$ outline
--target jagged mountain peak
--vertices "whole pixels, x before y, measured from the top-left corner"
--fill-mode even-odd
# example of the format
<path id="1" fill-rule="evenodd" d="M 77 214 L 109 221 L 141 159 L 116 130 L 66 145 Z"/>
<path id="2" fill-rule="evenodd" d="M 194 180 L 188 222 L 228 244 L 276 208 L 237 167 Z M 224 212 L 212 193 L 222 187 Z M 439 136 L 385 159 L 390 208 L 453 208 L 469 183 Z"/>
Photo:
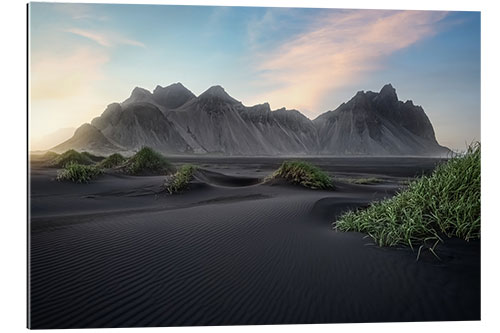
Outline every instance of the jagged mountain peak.
<path id="1" fill-rule="evenodd" d="M 314 120 L 319 129 L 320 145 L 324 152 L 342 154 L 404 155 L 406 154 L 425 155 L 430 153 L 443 154 L 447 152 L 447 148 L 442 147 L 437 143 L 432 125 L 421 107 L 413 105 L 412 101 L 403 102 L 398 100 L 395 88 L 390 84 L 386 84 L 378 93 L 370 91 L 364 92 L 360 90 L 349 102 L 340 105 L 337 109 L 325 113 Z"/>
<path id="2" fill-rule="evenodd" d="M 448 150 L 437 143 L 432 125 L 422 107 L 414 105 L 411 100 L 404 102 L 398 100 L 396 91 L 391 84 L 384 85 L 379 92 L 359 91 L 346 103 L 311 120 L 296 110 L 283 108 L 271 111 L 269 103 L 265 103 L 247 107 L 229 95 L 221 85 L 211 87 L 197 97 L 180 83 L 175 83 L 165 87 L 157 86 L 152 93 L 136 86 L 127 102 L 109 104 L 102 115 L 92 120 L 92 125 L 84 124 L 75 133 L 74 137 L 57 147 L 59 150 L 73 148 L 107 152 L 119 149 L 130 151 L 145 144 L 167 153 L 212 153 L 232 155 L 291 155 L 295 154 L 356 155 L 411 155 L 446 154 Z"/>
<path id="3" fill-rule="evenodd" d="M 192 92 L 179 82 L 164 87 L 157 85 L 153 92 L 152 98 L 155 102 L 164 107 L 168 109 L 174 109 L 179 107 L 183 105 L 188 101 L 196 97 Z"/>
<path id="4" fill-rule="evenodd" d="M 177 87 L 187 89 L 181 82 L 176 82 L 164 87 L 160 85 L 157 85 L 155 89 L 155 90 L 160 89 L 170 88 Z"/>
<path id="5" fill-rule="evenodd" d="M 210 87 L 203 93 L 211 94 L 213 95 L 216 94 L 227 94 L 224 88 L 220 85 L 214 85 Z"/>
<path id="6" fill-rule="evenodd" d="M 358 91 L 347 103 L 343 103 L 333 112 L 339 111 L 362 112 L 366 112 L 370 110 L 370 104 L 373 98 L 376 94 L 370 91 L 367 92 L 363 91 Z"/>
<path id="7" fill-rule="evenodd" d="M 409 106 L 413 106 L 420 107 L 416 105 L 415 105 L 412 100 L 406 100 L 404 103 L 405 105 Z"/>
<path id="8" fill-rule="evenodd" d="M 221 85 L 214 85 L 209 88 L 198 97 L 200 99 L 214 98 L 234 103 L 239 103 L 239 101 L 230 96 Z"/>
<path id="9" fill-rule="evenodd" d="M 123 104 L 127 104 L 136 102 L 147 101 L 151 100 L 152 96 L 152 93 L 148 90 L 144 88 L 140 87 L 135 87 L 132 91 L 130 97 L 121 103 Z"/>
<path id="10" fill-rule="evenodd" d="M 153 91 L 153 94 L 156 94 L 161 93 L 165 91 L 187 92 L 188 92 L 192 94 L 190 90 L 185 87 L 182 83 L 178 82 L 177 83 L 173 83 L 167 86 L 163 87 L 161 85 L 157 85 Z"/>
<path id="11" fill-rule="evenodd" d="M 288 109 L 285 107 L 281 107 L 283 108 L 280 108 L 272 111 L 275 112 L 280 112 L 280 113 L 282 112 L 291 114 L 295 114 L 300 113 L 301 115 L 300 111 L 299 111 L 295 109 Z"/>
<path id="12" fill-rule="evenodd" d="M 396 91 L 396 89 L 391 85 L 393 84 L 389 83 L 385 85 L 384 85 L 380 91 L 378 96 L 380 97 L 378 98 L 386 98 L 392 100 L 398 101 L 398 97 Z"/>
<path id="13" fill-rule="evenodd" d="M 132 91 L 131 96 L 129 97 L 137 96 L 141 96 L 145 95 L 150 96 L 151 94 L 152 93 L 148 90 L 144 88 L 140 87 L 135 87 Z"/>
<path id="14" fill-rule="evenodd" d="M 247 108 L 247 111 L 250 112 L 262 112 L 266 113 L 271 112 L 271 108 L 269 103 L 265 102 L 265 103 L 254 105 Z"/>
<path id="15" fill-rule="evenodd" d="M 313 124 L 311 123 L 313 122 L 299 111 L 295 109 L 286 109 L 285 107 L 272 111 L 275 114 L 286 118 L 289 120 L 300 122 L 305 122 Z"/>

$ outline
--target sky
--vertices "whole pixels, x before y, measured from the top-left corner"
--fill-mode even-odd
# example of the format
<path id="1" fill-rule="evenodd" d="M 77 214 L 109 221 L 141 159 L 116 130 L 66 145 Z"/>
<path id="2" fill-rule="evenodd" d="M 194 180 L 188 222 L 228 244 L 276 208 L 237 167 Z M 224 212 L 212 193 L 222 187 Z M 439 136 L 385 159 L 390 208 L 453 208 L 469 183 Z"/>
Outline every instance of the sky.
<path id="1" fill-rule="evenodd" d="M 30 135 L 33 149 L 45 149 L 42 138 L 55 133 L 67 133 L 102 113 L 108 104 L 125 100 L 136 85 L 152 91 L 157 85 L 165 86 L 179 81 L 197 96 L 213 85 L 222 85 L 230 95 L 248 105 L 269 102 L 272 109 L 282 108 L 297 109 L 311 119 L 346 102 L 358 91 L 379 91 L 384 84 L 392 83 L 402 101 L 409 99 L 422 106 L 433 124 L 438 142 L 453 149 L 463 149 L 467 143 L 480 138 L 480 12 L 464 12 L 240 7 L 43 3 L 30 3 Z"/>

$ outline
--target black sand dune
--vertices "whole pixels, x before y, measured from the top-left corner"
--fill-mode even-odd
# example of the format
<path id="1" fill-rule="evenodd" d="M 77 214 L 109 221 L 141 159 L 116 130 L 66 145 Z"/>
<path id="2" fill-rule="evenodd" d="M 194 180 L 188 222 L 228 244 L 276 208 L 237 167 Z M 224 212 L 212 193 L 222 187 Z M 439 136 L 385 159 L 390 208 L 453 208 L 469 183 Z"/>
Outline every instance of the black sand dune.
<path id="1" fill-rule="evenodd" d="M 199 168 L 194 174 L 194 178 L 198 181 L 208 184 L 217 186 L 232 187 L 239 187 L 250 186 L 258 184 L 263 180 L 257 177 L 230 176 L 220 173 Z"/>
<path id="2" fill-rule="evenodd" d="M 345 210 L 368 205 L 371 201 L 392 195 L 398 188 L 400 180 L 432 170 L 437 161 L 428 159 L 396 159 L 389 161 L 370 159 L 323 159 L 317 163 L 336 176 L 384 175 L 384 182 L 379 185 L 358 185 L 337 182 L 335 191 L 315 191 L 296 187 L 259 184 L 259 180 L 281 162 L 276 159 L 178 159 L 174 163 L 190 162 L 202 166 L 190 191 L 177 195 L 160 194 L 163 177 L 137 177 L 108 174 L 89 184 L 76 184 L 52 181 L 54 170 L 34 168 L 31 174 L 31 328 L 73 328 L 96 327 L 265 324 L 451 320 L 478 320 L 480 316 L 480 277 L 479 242 L 468 243 L 453 239 L 438 248 L 439 261 L 427 251 L 417 263 L 415 253 L 408 249 L 378 248 L 364 234 L 335 232 L 329 223 Z"/>

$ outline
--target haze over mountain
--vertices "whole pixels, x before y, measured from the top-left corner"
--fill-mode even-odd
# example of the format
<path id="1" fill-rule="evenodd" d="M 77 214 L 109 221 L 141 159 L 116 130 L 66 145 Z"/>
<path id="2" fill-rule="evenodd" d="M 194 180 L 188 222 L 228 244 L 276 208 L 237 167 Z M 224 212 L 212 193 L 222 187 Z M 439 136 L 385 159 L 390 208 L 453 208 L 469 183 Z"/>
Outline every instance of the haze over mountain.
<path id="1" fill-rule="evenodd" d="M 72 137 L 76 129 L 77 128 L 71 127 L 64 127 L 66 128 L 61 128 L 57 130 L 46 135 L 35 137 L 30 137 L 30 151 L 44 150 L 48 149 Z"/>
<path id="2" fill-rule="evenodd" d="M 119 151 L 130 153 L 146 145 L 167 154 L 182 154 L 261 155 L 445 155 L 450 151 L 437 143 L 432 125 L 422 108 L 414 105 L 412 101 L 399 102 L 395 89 L 389 84 L 384 86 L 379 93 L 360 91 L 348 102 L 311 120 L 296 110 L 281 109 L 272 111 L 268 103 L 248 107 L 232 97 L 220 86 L 213 86 L 197 97 L 179 82 L 165 87 L 157 86 L 152 93 L 145 89 L 136 87 L 129 98 L 122 103 L 111 103 L 100 116 L 93 119 L 90 124 L 84 124 L 75 132 L 72 138 L 56 146 L 50 150 L 61 152 L 71 148 L 101 154 Z"/>

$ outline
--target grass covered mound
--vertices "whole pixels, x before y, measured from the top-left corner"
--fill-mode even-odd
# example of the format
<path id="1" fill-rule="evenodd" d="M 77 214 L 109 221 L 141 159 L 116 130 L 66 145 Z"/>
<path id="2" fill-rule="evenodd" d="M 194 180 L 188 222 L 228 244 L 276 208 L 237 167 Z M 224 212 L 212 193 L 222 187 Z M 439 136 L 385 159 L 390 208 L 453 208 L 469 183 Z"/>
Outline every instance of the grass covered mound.
<path id="1" fill-rule="evenodd" d="M 159 153 L 148 147 L 144 147 L 139 151 L 125 163 L 124 168 L 124 172 L 134 175 L 158 175 L 169 174 L 175 171 L 175 169 L 167 160 L 164 156 Z"/>
<path id="2" fill-rule="evenodd" d="M 99 164 L 99 166 L 109 169 L 112 168 L 122 165 L 126 160 L 126 158 L 120 154 L 119 153 L 115 153 L 102 160 Z"/>
<path id="3" fill-rule="evenodd" d="M 56 179 L 60 181 L 64 181 L 65 180 L 74 182 L 79 183 L 87 183 L 93 179 L 97 176 L 103 172 L 99 167 L 92 165 L 83 165 L 73 162 L 69 162 L 71 163 L 66 164 L 64 168 L 59 171 Z"/>
<path id="4" fill-rule="evenodd" d="M 53 161 L 59 157 L 61 155 L 57 153 L 52 151 L 47 151 L 46 153 L 42 155 L 40 159 L 44 161 Z"/>
<path id="5" fill-rule="evenodd" d="M 167 191 L 171 194 L 181 192 L 187 189 L 191 180 L 193 179 L 194 173 L 198 167 L 188 164 L 181 166 L 176 173 L 168 177 L 165 182 L 165 187 Z"/>
<path id="6" fill-rule="evenodd" d="M 430 176 L 425 176 L 409 183 L 407 188 L 390 199 L 375 203 L 365 210 L 349 212 L 340 217 L 336 224 L 337 229 L 343 231 L 356 231 L 366 233 L 374 239 L 379 246 L 409 245 L 411 247 L 418 244 L 422 246 L 429 241 L 433 242 L 432 250 L 439 241 L 443 241 L 443 236 L 450 237 L 457 237 L 467 240 L 480 238 L 480 144 L 476 143 L 470 146 L 466 153 L 438 166 Z"/>
<path id="7" fill-rule="evenodd" d="M 89 165 L 94 163 L 94 162 L 87 154 L 81 153 L 78 152 L 72 149 L 71 149 L 58 156 L 52 161 L 51 165 L 55 167 L 64 167 L 68 164 L 73 163 L 75 163 L 83 165 Z"/>
<path id="8" fill-rule="evenodd" d="M 302 161 L 284 161 L 280 167 L 270 176 L 265 179 L 266 183 L 275 180 L 283 180 L 290 183 L 299 185 L 313 189 L 332 189 L 334 188 L 332 180 L 325 172 L 309 163 Z"/>

